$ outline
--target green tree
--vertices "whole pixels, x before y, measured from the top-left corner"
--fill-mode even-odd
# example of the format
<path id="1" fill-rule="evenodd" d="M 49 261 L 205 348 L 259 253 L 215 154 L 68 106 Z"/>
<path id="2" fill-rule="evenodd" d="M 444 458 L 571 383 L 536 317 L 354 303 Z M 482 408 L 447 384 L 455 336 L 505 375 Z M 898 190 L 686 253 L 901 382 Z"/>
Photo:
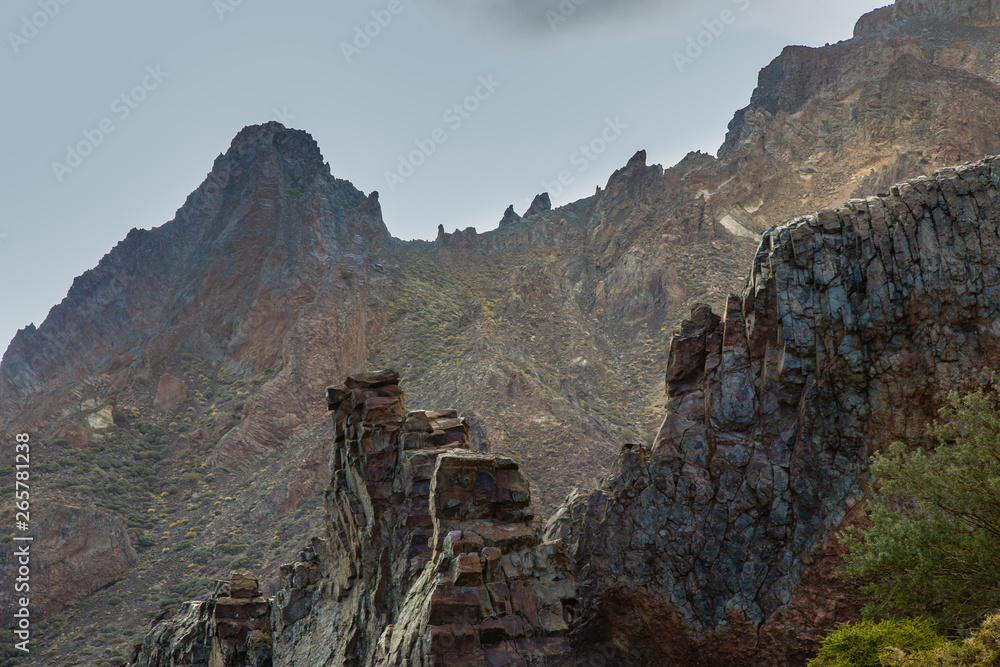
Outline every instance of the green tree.
<path id="1" fill-rule="evenodd" d="M 871 504 L 872 527 L 853 531 L 847 539 L 851 551 L 846 560 L 846 571 L 868 582 L 862 589 L 876 600 L 865 610 L 868 617 L 923 614 L 935 618 L 942 628 L 965 628 L 1000 606 L 1000 416 L 994 400 L 980 391 L 961 398 L 953 393 L 928 432 L 939 442 L 933 451 L 916 450 L 908 453 L 902 443 L 892 444 L 887 455 L 874 455 L 872 469 L 876 482 Z"/>

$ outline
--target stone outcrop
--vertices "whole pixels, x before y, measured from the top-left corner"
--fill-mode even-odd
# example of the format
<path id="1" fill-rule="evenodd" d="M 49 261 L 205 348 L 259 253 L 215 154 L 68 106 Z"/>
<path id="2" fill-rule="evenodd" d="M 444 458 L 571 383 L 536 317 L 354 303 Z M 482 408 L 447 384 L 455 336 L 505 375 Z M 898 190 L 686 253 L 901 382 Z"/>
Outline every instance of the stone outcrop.
<path id="1" fill-rule="evenodd" d="M 53 503 L 37 510 L 38 515 L 31 534 L 33 540 L 30 544 L 32 613 L 44 618 L 81 600 L 92 593 L 117 581 L 137 563 L 138 557 L 130 541 L 124 521 L 92 508 L 83 508 Z M 0 564 L 8 572 L 15 572 L 14 548 L 18 543 L 9 542 L 0 552 Z M 0 590 L 0 607 L 7 618 L 2 619 L 7 623 L 14 607 L 13 601 L 14 591 L 12 586 Z"/>
<path id="2" fill-rule="evenodd" d="M 565 551 L 558 541 L 541 543 L 539 527 L 533 522 L 528 485 L 511 459 L 457 450 L 440 455 L 431 487 L 431 512 L 434 523 L 433 558 L 407 596 L 396 624 L 387 627 L 380 643 L 379 664 L 444 665 L 513 665 L 518 664 L 573 665 L 567 634 L 574 617 L 577 594 Z"/>
<path id="3" fill-rule="evenodd" d="M 535 196 L 522 218 L 528 218 L 551 210 L 552 208 L 550 197 L 547 192 Z"/>
<path id="4" fill-rule="evenodd" d="M 186 387 L 182 379 L 165 373 L 160 379 L 158 383 L 157 390 L 153 405 L 158 410 L 166 410 L 182 403 L 187 396 Z"/>
<path id="5" fill-rule="evenodd" d="M 453 233 L 445 233 L 443 225 L 439 225 L 435 244 L 439 247 L 462 251 L 481 251 L 481 243 L 479 236 L 474 227 L 469 227 L 464 230 L 460 230 L 456 229 Z"/>
<path id="6" fill-rule="evenodd" d="M 812 576 L 830 554 L 831 538 L 863 498 L 870 454 L 896 439 L 923 443 L 926 426 L 949 391 L 980 387 L 1000 361 L 1000 159 L 995 158 L 894 186 L 888 196 L 859 200 L 766 230 L 743 297 L 732 296 L 722 315 L 698 305 L 672 339 L 666 377 L 667 415 L 652 448 L 625 447 L 604 487 L 589 496 L 574 496 L 548 526 L 547 537 L 563 539 L 570 549 L 583 597 L 583 620 L 575 630 L 583 656 L 601 640 L 623 648 L 616 664 L 639 664 L 654 651 L 685 664 L 715 664 L 722 654 L 734 664 L 791 664 L 813 647 L 818 631 L 852 614 L 851 599 L 840 595 L 834 570 L 819 578 Z M 670 641 L 636 632 L 637 619 L 672 632 Z M 790 613 L 797 621 L 794 638 L 786 631 Z M 819 606 L 810 613 L 801 606 L 804 598 Z M 782 634 L 782 644 L 766 640 Z"/>
<path id="7" fill-rule="evenodd" d="M 136 650 L 129 663 L 134 667 L 271 667 L 271 600 L 261 597 L 257 577 L 247 570 L 232 571 L 230 580 L 218 582 L 215 590 L 207 600 L 187 602 L 178 614 L 156 623 Z"/>
<path id="8" fill-rule="evenodd" d="M 326 540 L 317 540 L 295 563 L 282 567 L 285 588 L 276 596 L 274 620 L 275 664 L 362 665 L 515 664 L 519 659 L 534 664 L 563 664 L 569 654 L 567 635 L 576 598 L 567 557 L 558 542 L 543 543 L 530 504 L 528 484 L 511 459 L 468 451 L 468 427 L 454 410 L 407 412 L 396 372 L 385 371 L 348 377 L 343 386 L 328 388 L 327 399 L 336 427 L 327 504 L 329 519 Z"/>
<path id="9" fill-rule="evenodd" d="M 515 212 L 513 205 L 509 205 L 505 211 L 499 224 L 500 228 L 521 220 L 523 218 Z"/>

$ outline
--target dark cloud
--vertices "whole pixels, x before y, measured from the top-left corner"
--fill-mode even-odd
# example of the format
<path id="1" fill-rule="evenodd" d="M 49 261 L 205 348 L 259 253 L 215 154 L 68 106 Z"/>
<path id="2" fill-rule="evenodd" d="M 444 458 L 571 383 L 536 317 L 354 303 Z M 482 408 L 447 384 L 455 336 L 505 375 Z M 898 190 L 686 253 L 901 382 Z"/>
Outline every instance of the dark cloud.
<path id="1" fill-rule="evenodd" d="M 429 0 L 431 6 L 468 25 L 477 32 L 490 33 L 499 33 L 506 37 L 517 34 L 527 38 L 540 37 L 564 30 L 582 29 L 598 21 L 607 22 L 645 20 L 667 8 L 672 3 L 661 0 L 477 0 Z"/>

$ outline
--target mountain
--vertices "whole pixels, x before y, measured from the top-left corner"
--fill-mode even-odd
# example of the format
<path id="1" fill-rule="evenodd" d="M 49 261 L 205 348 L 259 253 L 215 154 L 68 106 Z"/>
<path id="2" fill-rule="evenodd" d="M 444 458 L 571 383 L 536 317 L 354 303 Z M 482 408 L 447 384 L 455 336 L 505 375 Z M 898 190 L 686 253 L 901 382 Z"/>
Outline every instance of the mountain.
<path id="1" fill-rule="evenodd" d="M 885 193 L 893 183 L 920 175 L 928 175 L 936 168 L 1000 153 L 997 56 L 1000 51 L 996 7 L 988 1 L 902 1 L 870 13 L 858 21 L 853 39 L 820 48 L 789 46 L 761 72 L 749 105 L 735 114 L 715 163 L 700 170 L 705 190 L 712 193 L 710 206 L 717 217 L 729 215 L 758 229 L 815 209 L 839 206 L 845 199 Z"/>
<path id="2" fill-rule="evenodd" d="M 35 626 L 53 653 L 35 659 L 46 665 L 72 649 L 110 661 L 129 647 L 123 633 L 212 589 L 212 579 L 246 566 L 261 574 L 261 594 L 276 594 L 282 582 L 277 565 L 295 558 L 333 523 L 319 496 L 330 487 L 330 444 L 337 435 L 321 396 L 336 378 L 394 367 L 412 405 L 453 410 L 466 426 L 471 451 L 509 456 L 530 483 L 534 512 L 559 520 L 547 535 L 564 537 L 581 600 L 572 630 L 585 647 L 604 629 L 620 638 L 625 663 L 651 649 L 620 620 L 647 602 L 678 621 L 668 628 L 695 657 L 724 639 L 729 617 L 773 633 L 796 603 L 737 593 L 724 573 L 701 576 L 690 554 L 638 525 L 686 502 L 642 498 L 643 466 L 676 464 L 677 435 L 657 428 L 697 386 L 741 381 L 691 363 L 720 332 L 711 312 L 776 323 L 773 305 L 729 298 L 747 285 L 747 267 L 770 280 L 791 244 L 772 225 L 858 197 L 890 193 L 891 183 L 999 151 L 996 11 L 989 2 L 901 2 L 861 18 L 854 39 L 818 49 L 791 46 L 763 70 L 749 106 L 736 113 L 718 157 L 693 152 L 671 169 L 649 164 L 641 150 L 593 196 L 556 209 L 540 194 L 523 217 L 509 208 L 496 231 L 440 231 L 433 242 L 401 242 L 387 233 L 375 192 L 367 195 L 331 175 L 313 139 L 275 123 L 243 129 L 173 220 L 151 231 L 135 230 L 75 285 L 40 327 L 20 331 L 0 362 L 0 433 L 32 433 L 36 471 L 47 479 L 35 508 L 86 513 L 121 568 L 89 568 L 81 557 L 49 576 L 50 620 Z M 758 563 L 736 554 L 719 562 L 781 580 L 775 594 L 801 595 L 813 581 L 812 598 L 842 605 L 814 622 L 794 616 L 783 632 L 804 628 L 798 656 L 832 619 L 849 617 L 854 603 L 845 588 L 827 587 L 834 557 L 824 555 L 837 512 L 863 471 L 855 456 L 827 505 L 781 497 L 791 512 L 809 512 L 801 544 L 782 532 Z M 629 562 L 626 535 L 655 544 L 660 581 L 638 564 L 623 574 L 605 563 Z M 778 344 L 793 327 L 782 320 L 760 336 L 767 362 L 750 354 L 750 367 L 794 357 Z M 889 394 L 915 400 L 911 430 L 932 411 L 936 387 Z M 757 422 L 744 414 L 723 434 L 745 449 Z M 693 528 L 729 506 L 722 501 L 689 509 Z M 704 475 L 727 494 L 710 466 L 681 467 L 685 480 Z M 793 263 L 836 255 L 812 241 Z M 757 655 L 742 629 L 722 644 Z M 823 467 L 803 484 L 831 484 Z M 971 196 L 989 202 L 989 188 L 977 183 Z M 731 462 L 733 485 L 751 473 Z M 668 348 L 669 335 L 686 316 L 690 321 Z M 953 211 L 928 202 L 919 205 L 949 218 Z M 738 532 L 763 525 L 750 514 Z M 608 582 L 620 576 L 624 587 L 619 598 Z M 577 486 L 582 492 L 563 508 L 561 501 Z M 4 505 L 0 517 L 13 521 L 13 505 Z M 711 422 L 706 441 L 721 433 Z M 39 524 L 39 539 L 55 528 Z M 104 636 L 94 649 L 84 639 Z M 402 589 L 391 598 L 406 606 Z M 855 431 L 836 432 L 847 443 Z"/>
<path id="3" fill-rule="evenodd" d="M 249 572 L 235 571 L 230 584 L 147 634 L 131 664 L 141 667 L 185 665 L 380 665 L 431 664 L 802 665 L 815 653 L 820 635 L 836 621 L 857 618 L 862 596 L 837 574 L 838 532 L 862 520 L 870 454 L 900 438 L 919 443 L 930 420 L 949 394 L 987 385 L 1000 351 L 1000 157 L 893 186 L 890 193 L 807 216 L 766 231 L 742 297 L 731 296 L 721 315 L 699 304 L 671 339 L 666 415 L 653 446 L 625 445 L 600 490 L 572 495 L 542 530 L 530 504 L 530 487 L 512 458 L 468 450 L 468 424 L 453 411 L 408 411 L 395 371 L 354 375 L 326 391 L 334 423 L 326 535 L 282 568 L 286 587 L 271 599 L 232 593 Z"/>

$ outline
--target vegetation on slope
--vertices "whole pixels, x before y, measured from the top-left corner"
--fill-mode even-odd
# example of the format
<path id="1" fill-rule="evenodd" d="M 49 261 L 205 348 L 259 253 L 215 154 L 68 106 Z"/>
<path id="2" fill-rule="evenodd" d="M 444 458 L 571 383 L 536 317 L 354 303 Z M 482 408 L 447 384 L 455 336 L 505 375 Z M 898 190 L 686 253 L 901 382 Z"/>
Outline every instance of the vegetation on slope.
<path id="1" fill-rule="evenodd" d="M 904 443 L 895 443 L 887 453 L 873 456 L 874 492 L 870 501 L 871 526 L 852 530 L 846 541 L 851 550 L 845 558 L 845 571 L 863 582 L 862 590 L 873 598 L 860 623 L 839 625 L 824 641 L 817 657 L 809 663 L 811 667 L 832 667 L 852 665 L 962 666 L 997 665 L 1000 658 L 1000 594 L 1000 408 L 997 397 L 981 390 L 963 397 L 953 393 L 928 431 L 938 441 L 933 450 L 908 450 Z M 950 640 L 940 633 L 955 635 Z"/>

